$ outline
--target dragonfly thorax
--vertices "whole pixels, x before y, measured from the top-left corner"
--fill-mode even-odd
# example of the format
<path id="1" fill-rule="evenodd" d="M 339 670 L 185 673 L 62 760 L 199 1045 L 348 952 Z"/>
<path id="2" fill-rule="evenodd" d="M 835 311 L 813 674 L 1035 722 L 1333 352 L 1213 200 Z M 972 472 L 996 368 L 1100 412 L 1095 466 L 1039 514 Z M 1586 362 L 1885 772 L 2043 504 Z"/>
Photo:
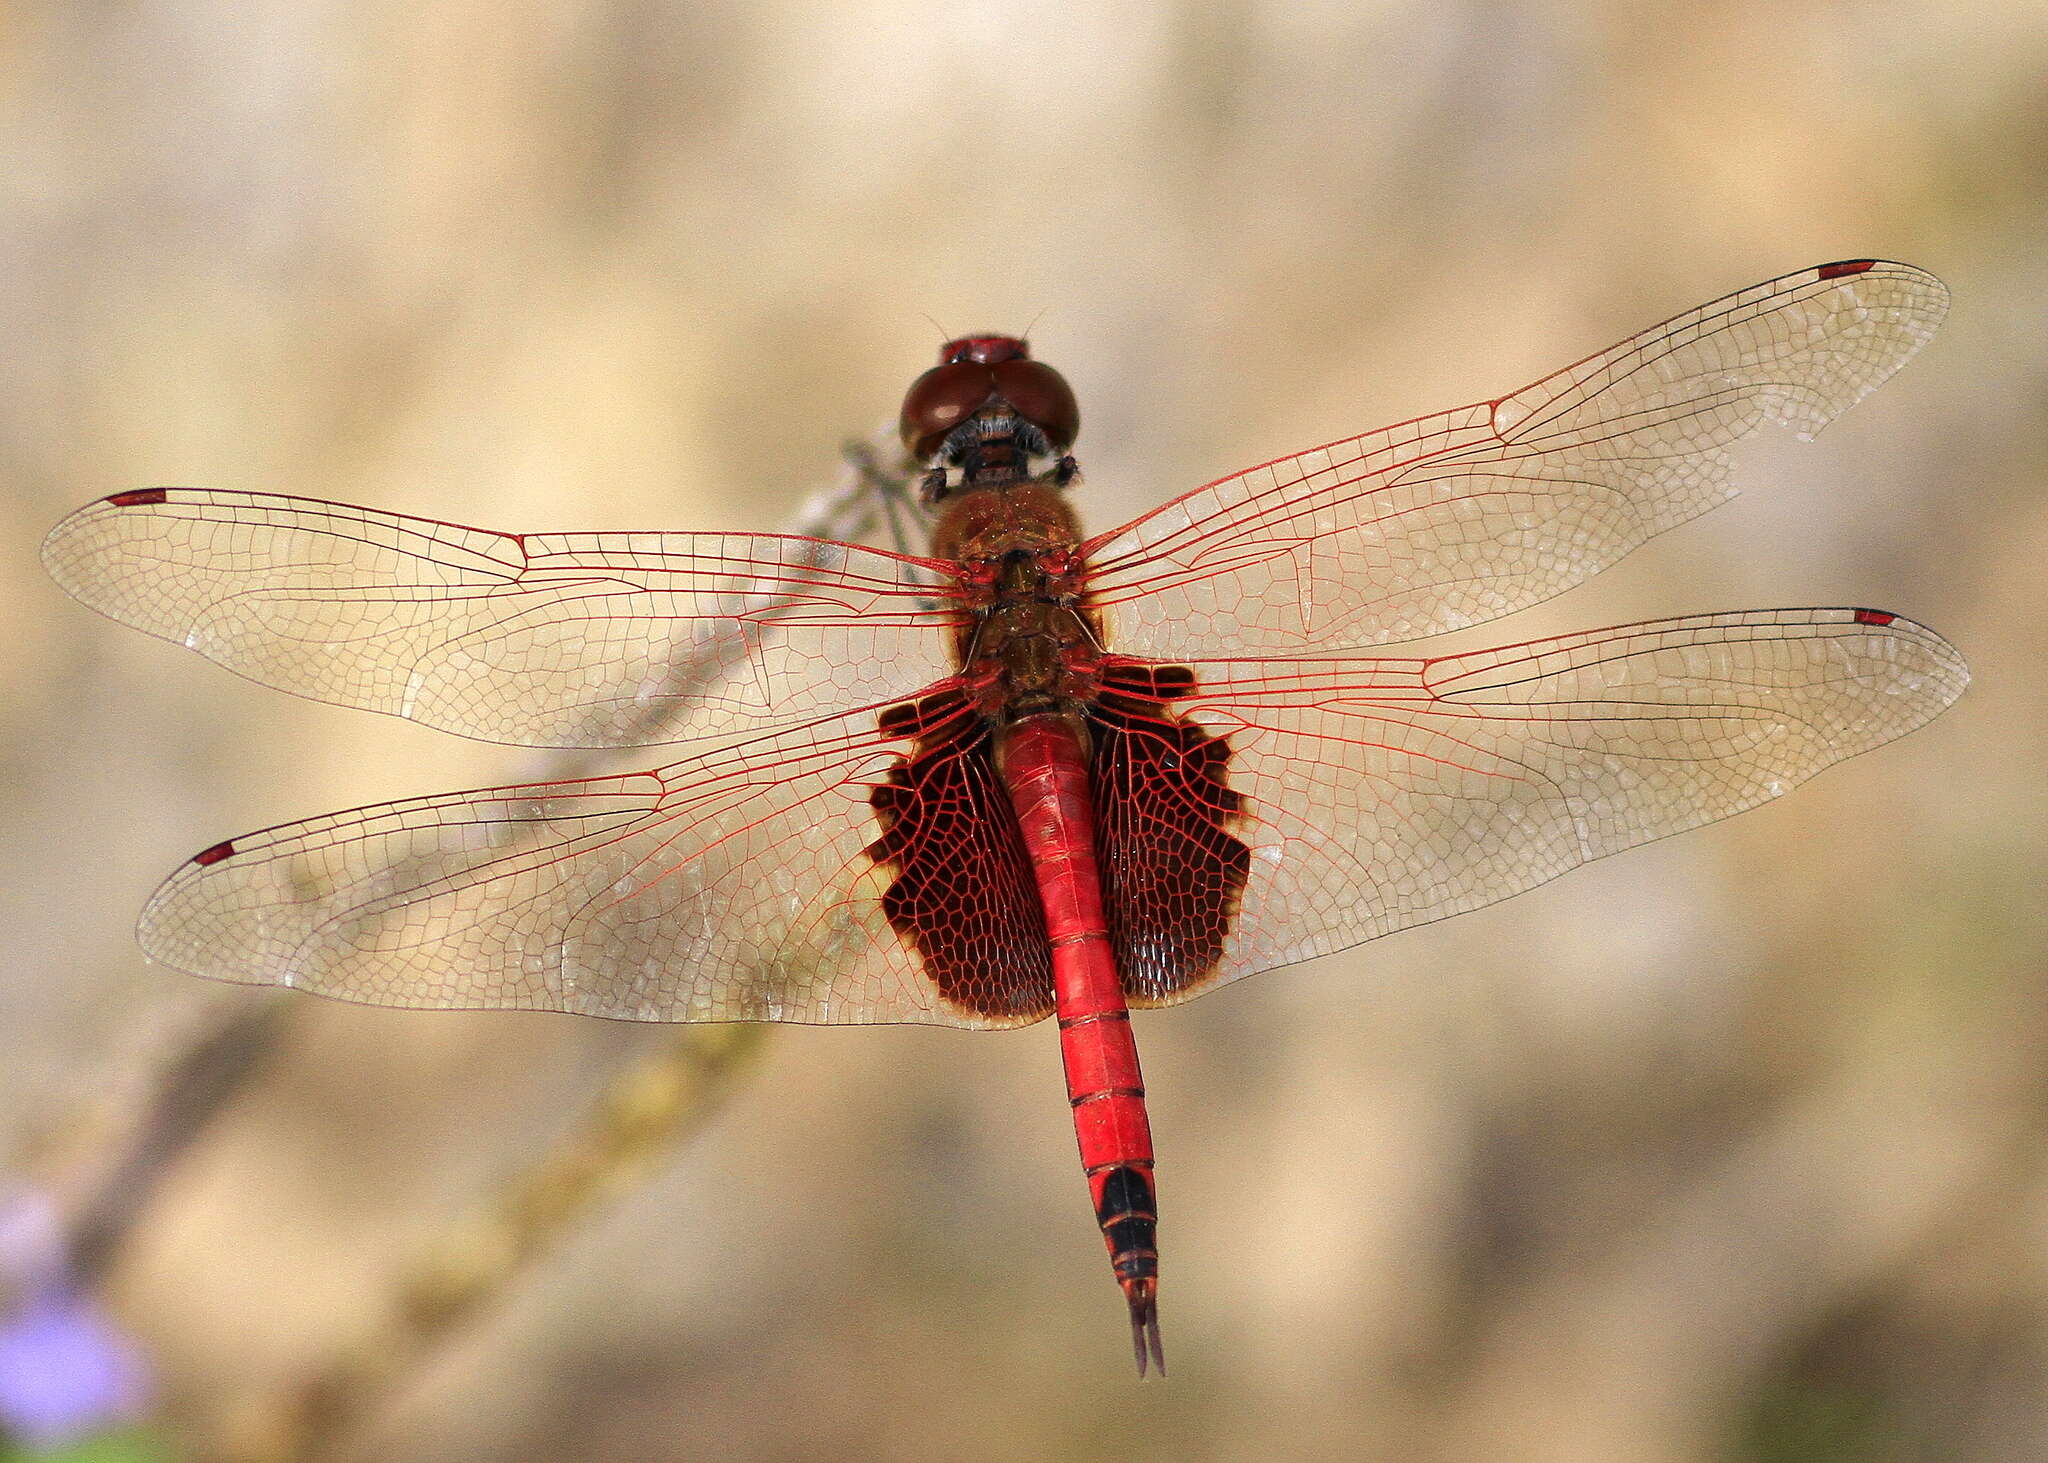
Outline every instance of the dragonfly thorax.
<path id="1" fill-rule="evenodd" d="M 934 536 L 934 550 L 963 563 L 963 605 L 972 615 L 959 631 L 958 652 L 962 675 L 982 715 L 995 723 L 1049 709 L 1068 710 L 1092 698 L 1098 688 L 1102 633 L 1081 592 L 1085 566 L 1078 550 L 1079 532 L 1066 497 L 1050 478 L 998 486 L 977 486 L 948 500 Z"/>
<path id="2" fill-rule="evenodd" d="M 1100 653 L 1095 630 L 1075 604 L 1038 594 L 1005 595 L 979 619 L 968 639 L 962 674 L 983 717 L 999 724 L 1046 712 L 1077 713 L 1100 689 Z"/>

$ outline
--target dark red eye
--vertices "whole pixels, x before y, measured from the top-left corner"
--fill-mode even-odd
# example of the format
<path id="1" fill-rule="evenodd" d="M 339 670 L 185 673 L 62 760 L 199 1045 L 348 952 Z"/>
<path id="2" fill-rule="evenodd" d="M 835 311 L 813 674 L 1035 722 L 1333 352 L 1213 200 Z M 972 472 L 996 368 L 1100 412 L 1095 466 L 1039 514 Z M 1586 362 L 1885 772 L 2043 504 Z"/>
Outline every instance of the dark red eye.
<path id="1" fill-rule="evenodd" d="M 1078 434 L 1078 409 L 1073 393 L 1058 371 L 1028 358 L 1028 344 L 1012 337 L 968 337 L 946 343 L 940 364 L 917 378 L 905 396 L 899 427 L 902 439 L 916 461 L 925 461 L 936 451 L 946 435 L 998 395 L 1024 419 L 1041 429 L 1056 452 L 1065 452 Z"/>
<path id="2" fill-rule="evenodd" d="M 968 361 L 986 365 L 992 365 L 1002 362 L 1029 358 L 1029 346 L 1025 340 L 1004 336 L 964 337 L 949 341 L 940 350 L 940 364 L 949 364 Z"/>
<path id="3" fill-rule="evenodd" d="M 1055 451 L 1064 453 L 1077 438 L 1079 425 L 1078 406 L 1072 390 L 1061 375 L 1048 365 L 1026 359 L 1011 359 L 992 366 L 996 391 L 1025 419 L 1043 430 Z"/>
<path id="4" fill-rule="evenodd" d="M 922 463 L 935 451 L 946 434 L 981 407 L 996 388 L 991 367 L 968 360 L 936 366 L 916 379 L 906 394 L 899 425 L 902 439 L 914 458 Z"/>

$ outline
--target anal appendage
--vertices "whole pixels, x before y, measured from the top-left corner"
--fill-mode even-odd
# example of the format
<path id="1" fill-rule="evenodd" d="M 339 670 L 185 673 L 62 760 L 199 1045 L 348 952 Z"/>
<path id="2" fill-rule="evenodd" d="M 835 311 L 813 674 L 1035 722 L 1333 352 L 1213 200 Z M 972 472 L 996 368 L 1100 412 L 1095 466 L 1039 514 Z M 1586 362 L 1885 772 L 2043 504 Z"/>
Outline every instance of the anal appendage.
<path id="1" fill-rule="evenodd" d="M 1162 1379 L 1167 1374 L 1157 1310 L 1157 1276 L 1126 1278 L 1120 1281 L 1130 1307 L 1135 1358 L 1139 1377 L 1146 1377 L 1149 1366 L 1155 1368 Z"/>

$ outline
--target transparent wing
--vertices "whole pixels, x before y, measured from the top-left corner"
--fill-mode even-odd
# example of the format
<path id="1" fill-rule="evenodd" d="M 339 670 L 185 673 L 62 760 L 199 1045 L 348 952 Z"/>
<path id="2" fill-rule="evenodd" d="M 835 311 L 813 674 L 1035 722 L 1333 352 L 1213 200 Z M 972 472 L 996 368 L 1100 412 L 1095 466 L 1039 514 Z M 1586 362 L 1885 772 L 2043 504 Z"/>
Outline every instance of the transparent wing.
<path id="1" fill-rule="evenodd" d="M 1702 306 L 1512 394 L 1285 457 L 1204 486 L 1091 543 L 1093 590 L 1108 615 L 1112 647 L 1127 654 L 1173 660 L 1222 653 L 1293 653 L 1399 642 L 1477 623 L 1529 606 L 1586 579 L 1649 538 L 1731 497 L 1729 444 L 1772 421 L 1809 436 L 1888 378 L 1932 335 L 1947 309 L 1947 291 L 1934 276 L 1902 263 L 1851 261 L 1802 270 Z"/>
<path id="2" fill-rule="evenodd" d="M 932 745 L 906 765 L 907 734 L 887 734 L 871 707 L 628 776 L 490 789 L 338 813 L 214 845 L 178 870 L 147 906 L 139 933 L 151 956 L 195 974 L 393 1006 L 557 1010 L 641 1020 L 914 1021 L 987 1028 L 1036 1020 L 1051 1004 L 1028 875 L 997 818 L 963 815 L 963 788 L 993 777 L 965 751 L 960 773 L 943 773 Z M 1214 977 L 1144 1003 L 1169 1004 L 1231 979 L 1493 902 L 1605 854 L 1774 798 L 1821 767 L 1905 733 L 1953 702 L 1967 680 L 1960 657 L 1930 630 L 1876 611 L 1755 611 L 1655 622 L 1433 660 L 1229 661 L 1195 664 L 1196 691 L 1174 704 L 1224 748 L 1224 778 L 1236 801 L 1226 830 L 1247 845 L 1249 874 Z M 944 946 L 953 975 L 950 999 L 917 952 Z M 966 990 L 975 969 L 1012 972 L 1006 989 Z"/>
<path id="3" fill-rule="evenodd" d="M 554 748 L 640 745 L 756 728 L 909 694 L 948 674 L 955 612 L 931 605 L 939 564 L 842 543 L 789 536 L 670 533 L 511 534 L 283 495 L 172 488 L 119 494 L 72 513 L 44 541 L 44 562 L 61 587 L 104 615 L 189 647 L 248 678 L 313 699 L 384 712 L 483 740 Z"/>
<path id="4" fill-rule="evenodd" d="M 1927 628 L 1881 612 L 1851 609 L 1792 609 L 1717 614 L 1650 622 L 1442 658 L 1194 662 L 1198 690 L 1178 705 L 1229 747 L 1225 784 L 1242 799 L 1232 832 L 1251 849 L 1242 903 L 1215 978 L 1154 1003 L 1185 999 L 1213 985 L 1496 902 L 1596 858 L 1733 814 L 1778 796 L 1824 767 L 1900 736 L 1937 715 L 1963 692 L 1968 673 L 1956 650 Z"/>
<path id="5" fill-rule="evenodd" d="M 980 1028 L 1021 1024 L 1044 1012 L 946 1001 L 893 926 L 884 902 L 894 872 L 874 851 L 881 831 L 872 802 L 907 745 L 878 731 L 873 707 L 631 775 L 496 788 L 388 803 L 284 825 L 213 846 L 180 867 L 149 902 L 138 934 L 150 956 L 192 974 L 236 982 L 281 985 L 360 1003 L 413 1008 L 550 1010 L 647 1021 L 776 1020 L 818 1023 L 921 1022 Z M 910 818 L 930 847 L 892 850 L 899 861 L 952 869 L 983 892 L 1005 869 L 958 819 Z M 1018 929 L 989 921 L 957 934 L 963 949 L 979 939 L 992 966 L 1014 956 Z M 1011 875 L 1016 899 L 1032 900 L 1027 871 Z M 1045 968 L 1042 926 L 1035 926 L 1039 949 L 1025 956 Z M 903 808 L 901 777 L 889 795 Z"/>

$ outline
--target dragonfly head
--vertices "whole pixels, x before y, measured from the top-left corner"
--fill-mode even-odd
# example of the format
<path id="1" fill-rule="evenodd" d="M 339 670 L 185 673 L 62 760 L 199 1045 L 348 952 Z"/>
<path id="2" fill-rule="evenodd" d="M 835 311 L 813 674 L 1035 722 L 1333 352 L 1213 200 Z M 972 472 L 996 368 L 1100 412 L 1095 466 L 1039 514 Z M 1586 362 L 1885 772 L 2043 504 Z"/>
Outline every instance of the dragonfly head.
<path id="1" fill-rule="evenodd" d="M 1053 454 L 1064 454 L 1078 434 L 1078 409 L 1072 390 L 1056 370 L 1030 358 L 1028 342 L 1020 338 L 992 335 L 963 337 L 947 342 L 940 352 L 940 363 L 914 381 L 905 397 L 899 426 L 903 441 L 917 462 L 930 462 L 960 427 L 980 414 L 1012 415 L 1040 431 Z"/>

